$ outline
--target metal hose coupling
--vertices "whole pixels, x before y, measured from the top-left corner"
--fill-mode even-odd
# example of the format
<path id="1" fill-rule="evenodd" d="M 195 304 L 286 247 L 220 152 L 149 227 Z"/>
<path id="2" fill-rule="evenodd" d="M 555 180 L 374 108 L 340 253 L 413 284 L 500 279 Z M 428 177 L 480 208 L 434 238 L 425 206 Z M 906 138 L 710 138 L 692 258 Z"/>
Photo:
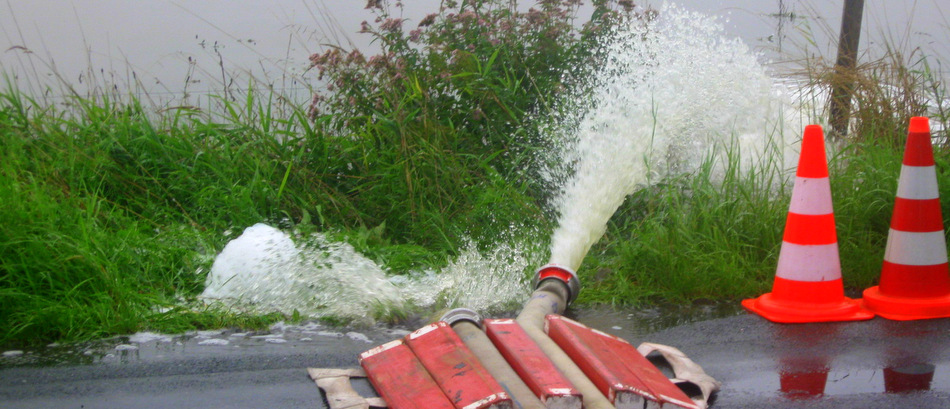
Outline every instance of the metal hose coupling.
<path id="1" fill-rule="evenodd" d="M 445 322 L 451 326 L 457 322 L 465 320 L 474 323 L 477 327 L 481 328 L 482 318 L 478 313 L 473 310 L 466 308 L 456 308 L 445 313 L 439 320 Z"/>
<path id="2" fill-rule="evenodd" d="M 576 273 L 571 269 L 566 266 L 550 263 L 539 268 L 536 273 L 534 280 L 535 285 L 534 288 L 539 289 L 543 283 L 548 280 L 556 280 L 561 282 L 568 288 L 568 294 L 567 305 L 571 305 L 577 297 L 580 291 L 580 283 Z"/>

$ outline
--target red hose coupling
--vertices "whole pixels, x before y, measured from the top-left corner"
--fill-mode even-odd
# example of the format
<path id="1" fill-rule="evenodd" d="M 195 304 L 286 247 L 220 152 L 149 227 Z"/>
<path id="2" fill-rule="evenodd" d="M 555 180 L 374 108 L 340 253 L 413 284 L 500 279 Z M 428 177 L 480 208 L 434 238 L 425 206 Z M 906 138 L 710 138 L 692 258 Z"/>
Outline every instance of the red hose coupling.
<path id="1" fill-rule="evenodd" d="M 580 284 L 576 273 L 568 267 L 556 264 L 550 263 L 539 268 L 536 273 L 534 281 L 536 282 L 535 289 L 539 288 L 547 280 L 556 280 L 562 282 L 566 287 L 568 291 L 568 300 L 566 300 L 568 305 L 572 304 L 577 297 L 580 291 Z"/>

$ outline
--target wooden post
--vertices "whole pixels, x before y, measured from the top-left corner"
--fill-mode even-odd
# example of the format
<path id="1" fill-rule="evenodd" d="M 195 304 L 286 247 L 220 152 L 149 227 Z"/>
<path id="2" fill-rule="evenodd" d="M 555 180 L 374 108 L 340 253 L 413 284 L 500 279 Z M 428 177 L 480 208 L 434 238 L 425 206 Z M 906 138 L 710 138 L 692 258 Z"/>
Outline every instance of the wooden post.
<path id="1" fill-rule="evenodd" d="M 856 65 L 857 55 L 864 4 L 864 0 L 844 0 L 841 28 L 839 38 L 837 59 L 834 72 L 830 111 L 830 120 L 833 138 L 842 138 L 847 135 L 850 113 L 853 83 L 853 71 Z"/>

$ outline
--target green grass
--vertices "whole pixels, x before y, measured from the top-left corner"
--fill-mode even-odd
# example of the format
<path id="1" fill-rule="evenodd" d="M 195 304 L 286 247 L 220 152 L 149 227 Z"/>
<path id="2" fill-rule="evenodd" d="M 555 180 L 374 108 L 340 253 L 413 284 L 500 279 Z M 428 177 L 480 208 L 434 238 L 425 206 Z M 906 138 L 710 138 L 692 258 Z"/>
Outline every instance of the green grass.
<path id="1" fill-rule="evenodd" d="M 239 104 L 222 100 L 223 116 L 187 109 L 152 112 L 135 101 L 73 98 L 64 106 L 45 106 L 10 87 L 0 94 L 0 216 L 0 326 L 0 343 L 17 345 L 92 338 L 147 329 L 166 331 L 227 325 L 262 325 L 281 316 L 253 317 L 201 307 L 198 313 L 185 308 L 201 291 L 212 260 L 228 241 L 223 231 L 240 229 L 262 221 L 301 231 L 322 231 L 347 242 L 396 274 L 444 265 L 466 237 L 489 237 L 496 225 L 543 223 L 540 209 L 522 182 L 510 181 L 487 164 L 486 158 L 458 149 L 437 148 L 434 143 L 446 143 L 452 135 L 425 135 L 413 130 L 401 144 L 379 144 L 380 134 L 391 135 L 375 124 L 350 137 L 328 135 L 325 125 L 308 117 L 304 108 L 278 113 L 269 102 L 275 96 L 252 91 Z"/>
<path id="2" fill-rule="evenodd" d="M 159 313 L 156 308 L 177 305 L 177 298 L 194 296 L 203 286 L 204 278 L 199 272 L 222 245 L 222 229 L 264 217 L 249 201 L 270 193 L 266 182 L 259 166 L 243 175 L 221 174 L 247 165 L 231 163 L 235 152 L 214 145 L 200 125 L 185 131 L 166 123 L 153 123 L 135 106 L 121 108 L 107 101 L 75 101 L 78 107 L 65 113 L 41 106 L 11 90 L 2 94 L 0 105 L 0 171 L 1 218 L 5 221 L 0 229 L 0 319 L 4 328 L 0 342 L 36 342 L 77 339 L 132 332 L 148 324 L 160 328 L 182 328 L 194 323 L 220 321 L 229 314 L 211 312 L 205 317 Z M 220 161 L 215 168 L 208 166 L 210 160 Z"/>
<path id="3" fill-rule="evenodd" d="M 752 173 L 739 172 L 733 164 L 728 165 L 725 178 L 712 177 L 713 166 L 708 162 L 697 174 L 683 175 L 632 195 L 613 217 L 605 237 L 591 250 L 580 273 L 586 287 L 579 301 L 616 304 L 637 304 L 655 302 L 690 302 L 700 300 L 737 300 L 769 291 L 775 274 L 790 197 L 790 184 L 783 188 L 775 183 L 784 177 L 780 169 L 761 169 Z M 857 290 L 874 285 L 880 272 L 901 161 L 901 152 L 890 148 L 851 145 L 830 160 L 830 176 L 842 272 L 846 287 Z M 941 180 L 941 187 L 950 182 Z M 950 209 L 945 203 L 944 213 Z"/>

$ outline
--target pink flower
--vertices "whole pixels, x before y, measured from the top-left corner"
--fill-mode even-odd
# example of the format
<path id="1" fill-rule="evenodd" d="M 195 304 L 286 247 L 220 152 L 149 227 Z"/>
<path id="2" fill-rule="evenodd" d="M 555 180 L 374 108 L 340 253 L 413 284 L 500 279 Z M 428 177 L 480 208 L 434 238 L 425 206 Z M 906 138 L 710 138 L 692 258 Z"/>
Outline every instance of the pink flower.
<path id="1" fill-rule="evenodd" d="M 323 54 L 312 54 L 309 58 L 311 63 L 311 67 L 325 64 L 328 58 L 330 51 L 328 51 Z"/>
<path id="2" fill-rule="evenodd" d="M 380 0 L 368 0 L 365 9 L 382 9 L 382 1 Z"/>
<path id="3" fill-rule="evenodd" d="M 402 23 L 405 20 L 401 18 L 388 18 L 380 25 L 380 29 L 386 31 L 394 32 L 400 30 Z"/>
<path id="4" fill-rule="evenodd" d="M 372 69 L 379 69 L 384 68 L 387 63 L 386 58 L 380 55 L 375 55 L 369 59 L 368 64 Z"/>
<path id="5" fill-rule="evenodd" d="M 357 32 L 360 33 L 369 33 L 373 32 L 371 27 L 367 21 L 363 21 L 362 23 L 361 21 L 361 29 Z"/>
<path id="6" fill-rule="evenodd" d="M 433 13 L 429 14 L 421 20 L 418 26 L 419 27 L 425 27 L 430 25 L 434 23 L 437 16 L 437 13 Z"/>
<path id="7" fill-rule="evenodd" d="M 348 62 L 355 63 L 362 63 L 366 60 L 362 54 L 359 50 L 354 50 L 347 56 Z"/>
<path id="8" fill-rule="evenodd" d="M 527 14 L 528 21 L 533 24 L 540 24 L 544 22 L 544 17 L 541 11 L 533 8 L 530 8 Z"/>

